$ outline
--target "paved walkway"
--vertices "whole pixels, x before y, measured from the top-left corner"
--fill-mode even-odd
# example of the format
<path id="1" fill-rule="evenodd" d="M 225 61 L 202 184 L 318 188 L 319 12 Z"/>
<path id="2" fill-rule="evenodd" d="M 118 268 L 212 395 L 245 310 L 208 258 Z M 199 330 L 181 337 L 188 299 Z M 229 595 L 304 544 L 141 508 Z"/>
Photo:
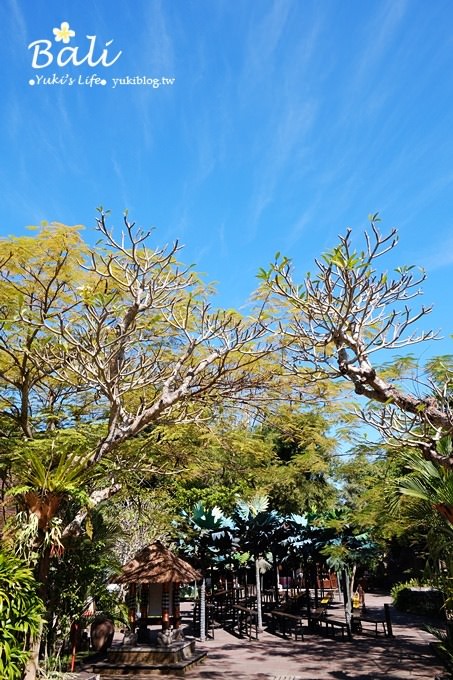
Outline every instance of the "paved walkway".
<path id="1" fill-rule="evenodd" d="M 385 679 L 400 680 L 414 679 L 433 680 L 437 677 L 447 677 L 446 672 L 429 647 L 429 642 L 434 641 L 433 636 L 422 630 L 424 619 L 413 615 L 402 614 L 391 608 L 394 638 L 385 638 L 382 633 L 376 638 L 373 634 L 355 635 L 353 641 L 343 640 L 338 633 L 335 639 L 317 634 L 306 633 L 303 640 L 283 639 L 266 631 L 260 634 L 258 641 L 238 638 L 220 628 L 215 629 L 215 637 L 203 643 L 197 641 L 197 650 L 209 652 L 207 658 L 200 664 L 187 671 L 185 677 L 189 680 L 203 679 L 254 680 L 377 680 Z M 390 597 L 367 594 L 367 614 L 382 616 L 384 603 L 390 603 Z M 163 677 L 174 680 L 177 676 L 167 675 Z M 337 605 L 339 617 L 341 613 L 341 605 Z"/>
<path id="2" fill-rule="evenodd" d="M 399 613 L 391 608 L 394 638 L 385 638 L 381 633 L 377 638 L 373 635 L 356 635 L 352 641 L 342 640 L 340 634 L 334 639 L 316 634 L 305 634 L 304 641 L 286 640 L 267 632 L 261 633 L 259 641 L 239 639 L 221 629 L 215 629 L 215 638 L 204 643 L 197 643 L 197 649 L 206 650 L 208 655 L 204 662 L 185 674 L 188 680 L 197 678 L 249 680 L 378 680 L 389 677 L 394 680 L 419 679 L 433 680 L 437 675 L 443 675 L 445 671 L 429 647 L 429 642 L 434 640 L 433 636 L 421 629 L 424 619 Z M 367 594 L 367 613 L 383 615 L 383 604 L 391 602 L 391 598 Z"/>

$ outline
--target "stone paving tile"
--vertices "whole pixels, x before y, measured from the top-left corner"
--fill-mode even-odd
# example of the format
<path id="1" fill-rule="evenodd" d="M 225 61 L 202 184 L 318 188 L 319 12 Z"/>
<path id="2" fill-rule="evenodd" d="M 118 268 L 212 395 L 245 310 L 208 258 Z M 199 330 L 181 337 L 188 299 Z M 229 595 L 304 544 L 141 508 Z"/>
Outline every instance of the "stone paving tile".
<path id="1" fill-rule="evenodd" d="M 443 667 L 431 651 L 429 644 L 435 638 L 422 629 L 424 618 L 400 614 L 392 609 L 394 639 L 386 638 L 382 634 L 377 637 L 371 634 L 354 636 L 352 641 L 342 640 L 340 635 L 334 639 L 316 634 L 306 633 L 304 641 L 281 638 L 266 631 L 261 634 L 259 640 L 239 639 L 219 627 L 214 631 L 215 638 L 202 643 L 197 641 L 197 651 L 208 651 L 208 656 L 203 662 L 187 671 L 184 677 L 188 680 L 385 680 L 433 680 L 437 676 L 446 675 Z M 390 598 L 367 594 L 367 615 L 383 615 L 383 603 L 390 603 Z M 169 680 L 177 680 L 175 675 L 164 675 Z"/>
<path id="2" fill-rule="evenodd" d="M 435 639 L 421 628 L 423 619 L 419 617 L 408 617 L 392 611 L 394 639 L 371 635 L 355 636 L 352 641 L 342 640 L 338 635 L 335 639 L 307 633 L 304 641 L 286 640 L 265 631 L 260 636 L 260 641 L 239 639 L 220 628 L 215 630 L 215 638 L 204 643 L 197 643 L 197 649 L 208 651 L 208 656 L 203 663 L 186 673 L 187 680 L 205 679 L 266 680 L 377 680 L 385 679 L 400 680 L 432 680 L 445 671 L 431 650 L 428 643 Z M 383 602 L 390 602 L 390 598 L 384 598 L 367 594 L 367 614 L 383 613 Z"/>

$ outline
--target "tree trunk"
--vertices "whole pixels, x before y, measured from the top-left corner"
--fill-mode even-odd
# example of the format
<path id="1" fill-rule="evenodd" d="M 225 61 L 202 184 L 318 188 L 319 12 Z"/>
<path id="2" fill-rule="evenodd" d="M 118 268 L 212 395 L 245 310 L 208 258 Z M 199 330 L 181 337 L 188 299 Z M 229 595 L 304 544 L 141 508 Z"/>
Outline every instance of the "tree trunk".
<path id="1" fill-rule="evenodd" d="M 274 576 L 274 597 L 276 605 L 278 605 L 279 601 L 279 573 L 277 561 L 276 556 L 277 555 L 273 554 L 273 562 L 274 570 L 273 568 Z"/>
<path id="2" fill-rule="evenodd" d="M 314 594 L 315 608 L 317 608 L 319 603 L 318 592 L 318 566 L 316 562 L 315 561 L 313 569 L 314 581 Z"/>
<path id="3" fill-rule="evenodd" d="M 341 574 L 341 579 L 344 601 L 344 605 L 346 622 L 349 624 L 351 623 L 352 611 L 352 606 L 353 584 L 354 579 L 355 567 L 353 569 L 352 577 L 349 573 L 347 569 L 342 569 Z"/>
<path id="4" fill-rule="evenodd" d="M 352 600 L 354 593 L 354 588 L 355 576 L 357 567 L 355 564 L 352 568 L 352 571 L 350 577 L 350 598 L 352 604 Z"/>
<path id="5" fill-rule="evenodd" d="M 263 628 L 262 613 L 261 590 L 261 584 L 259 562 L 259 557 L 257 557 L 255 561 L 256 585 L 257 614 L 257 627 L 259 632 L 262 632 Z"/>
<path id="6" fill-rule="evenodd" d="M 206 639 L 206 580 L 204 574 L 203 577 L 200 590 L 200 641 L 204 642 Z"/>
<path id="7" fill-rule="evenodd" d="M 30 656 L 25 668 L 24 675 L 24 680 L 36 680 L 38 672 L 39 660 L 39 655 L 43 630 L 43 624 L 42 622 L 39 632 L 36 637 L 30 641 L 29 645 Z"/>
<path id="8" fill-rule="evenodd" d="M 303 572 L 305 585 L 306 601 L 308 616 L 310 619 L 311 606 L 310 593 L 309 576 L 308 561 L 304 556 L 303 563 Z"/>
<path id="9" fill-rule="evenodd" d="M 47 546 L 42 553 L 38 563 L 37 571 L 38 593 L 46 608 L 46 617 L 48 618 L 50 614 L 47 610 L 47 583 L 50 566 L 50 546 Z M 39 666 L 39 657 L 43 631 L 43 622 L 35 639 L 31 640 L 29 645 L 30 651 L 30 657 L 25 669 L 24 680 L 36 680 Z"/>

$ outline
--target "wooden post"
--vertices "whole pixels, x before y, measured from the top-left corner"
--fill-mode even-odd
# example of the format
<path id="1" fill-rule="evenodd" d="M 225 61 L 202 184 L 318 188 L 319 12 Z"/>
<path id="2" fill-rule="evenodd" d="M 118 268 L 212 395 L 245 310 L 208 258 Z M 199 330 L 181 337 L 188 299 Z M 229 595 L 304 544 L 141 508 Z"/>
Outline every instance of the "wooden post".
<path id="1" fill-rule="evenodd" d="M 391 623 L 390 609 L 390 605 L 388 604 L 384 604 L 384 611 L 385 619 L 387 630 L 387 636 L 389 637 L 393 637 L 392 622 Z"/>
<path id="2" fill-rule="evenodd" d="M 169 584 L 164 582 L 162 590 L 162 630 L 166 630 L 170 628 L 169 611 Z"/>
<path id="3" fill-rule="evenodd" d="M 134 630 L 136 621 L 136 584 L 130 584 L 126 597 L 126 601 L 128 608 L 128 620 L 130 624 L 132 630 Z"/>
<path id="4" fill-rule="evenodd" d="M 148 617 L 149 595 L 149 584 L 142 584 L 141 588 L 140 597 L 140 611 L 141 621 L 145 621 Z"/>
<path id="5" fill-rule="evenodd" d="M 180 600 L 180 584 L 176 582 L 173 586 L 173 624 L 175 629 L 180 628 L 181 624 Z"/>
<path id="6" fill-rule="evenodd" d="M 71 625 L 70 633 L 71 647 L 71 656 L 70 671 L 74 673 L 76 658 L 77 644 L 79 628 L 79 624 L 74 621 Z"/>

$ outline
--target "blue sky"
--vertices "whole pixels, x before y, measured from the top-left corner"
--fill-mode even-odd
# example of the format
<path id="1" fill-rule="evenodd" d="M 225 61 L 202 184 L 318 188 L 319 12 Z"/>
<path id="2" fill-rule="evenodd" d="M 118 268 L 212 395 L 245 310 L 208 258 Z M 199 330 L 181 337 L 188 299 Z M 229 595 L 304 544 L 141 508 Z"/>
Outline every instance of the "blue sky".
<path id="1" fill-rule="evenodd" d="M 1 235 L 20 234 L 25 226 L 45 220 L 84 224 L 91 240 L 98 205 L 112 209 L 112 224 L 120 225 L 124 208 L 143 226 L 155 226 L 158 244 L 178 238 L 187 246 L 182 257 L 218 283 L 220 304 L 239 307 L 256 286 L 255 274 L 279 250 L 293 258 L 301 274 L 311 268 L 312 258 L 335 244 L 337 235 L 350 225 L 358 237 L 370 212 L 381 212 L 383 229 L 397 226 L 401 242 L 392 262 L 423 264 L 429 273 L 423 302 L 436 305 L 431 323 L 448 337 L 452 333 L 453 209 L 453 4 L 450 0 L 314 0 L 89 0 L 4 0 L 0 8 L 2 81 L 0 182 L 2 200 Z M 95 36 L 94 61 L 109 40 L 107 61 L 122 51 L 112 66 L 57 65 L 57 52 L 66 46 L 78 47 L 78 59 L 85 56 L 90 43 L 86 36 Z M 33 69 L 31 42 L 50 39 L 53 63 Z M 114 85 L 114 79 L 139 77 L 175 79 L 173 83 L 154 88 L 148 85 Z M 53 30 L 66 21 L 76 33 L 67 45 L 54 41 Z M 36 82 L 37 76 L 82 79 L 82 83 L 49 85 Z M 451 342 L 444 342 L 425 351 L 452 352 Z M 107 84 L 90 86 L 85 82 L 94 74 Z"/>

